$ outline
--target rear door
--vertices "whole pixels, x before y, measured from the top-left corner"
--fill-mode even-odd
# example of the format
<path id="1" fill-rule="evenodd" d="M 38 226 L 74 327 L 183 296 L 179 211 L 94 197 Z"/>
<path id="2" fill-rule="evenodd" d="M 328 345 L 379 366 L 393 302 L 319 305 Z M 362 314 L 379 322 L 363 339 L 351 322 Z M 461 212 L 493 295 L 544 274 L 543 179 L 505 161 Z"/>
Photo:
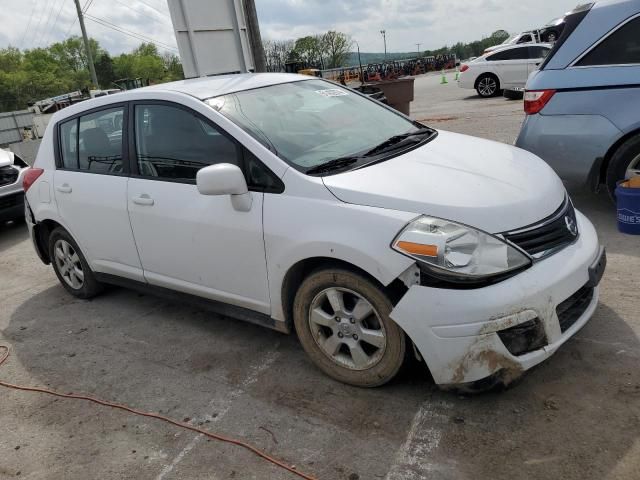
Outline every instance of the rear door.
<path id="1" fill-rule="evenodd" d="M 528 74 L 528 61 L 529 55 L 528 50 L 528 46 L 521 46 L 500 50 L 486 59 L 492 62 L 501 82 L 501 88 L 519 87 L 523 87 L 526 81 Z"/>
<path id="2" fill-rule="evenodd" d="M 60 215 L 65 225 L 82 250 L 94 271 L 117 275 L 143 281 L 141 265 L 136 249 L 127 211 L 127 162 L 125 149 L 127 114 L 126 104 L 118 104 L 91 110 L 60 123 L 56 128 L 57 140 L 57 164 L 53 180 L 55 197 Z"/>
<path id="3" fill-rule="evenodd" d="M 217 163 L 232 163 L 244 168 L 243 147 L 207 119 L 184 106 L 167 102 L 140 102 L 132 103 L 131 113 L 132 118 L 130 150 L 132 154 L 133 173 L 128 186 L 128 206 L 132 225 L 146 280 L 152 284 L 266 313 L 270 312 L 262 218 L 263 192 L 251 192 L 253 202 L 250 211 L 239 211 L 233 208 L 230 195 L 208 196 L 199 194 L 195 181 L 198 169 Z"/>

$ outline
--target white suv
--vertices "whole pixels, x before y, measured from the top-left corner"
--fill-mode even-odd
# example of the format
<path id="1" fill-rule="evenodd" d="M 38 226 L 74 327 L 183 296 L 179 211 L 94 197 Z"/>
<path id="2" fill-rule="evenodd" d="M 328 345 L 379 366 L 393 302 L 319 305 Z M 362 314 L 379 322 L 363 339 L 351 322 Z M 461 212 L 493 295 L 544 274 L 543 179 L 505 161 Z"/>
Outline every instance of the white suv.
<path id="1" fill-rule="evenodd" d="M 284 332 L 295 331 L 308 355 L 324 372 L 341 381 L 360 386 L 379 386 L 396 375 L 407 355 L 422 357 L 438 385 L 506 383 L 546 358 L 588 321 L 595 308 L 605 258 L 592 224 L 573 207 L 557 175 L 537 156 L 511 146 L 430 129 L 356 92 L 320 79 L 288 74 L 250 74 L 189 80 L 135 90 L 76 104 L 53 115 L 34 165 L 25 178 L 27 222 L 38 253 L 45 262 L 51 262 L 64 288 L 81 299 L 97 295 L 103 282 L 207 299 L 213 309 Z"/>

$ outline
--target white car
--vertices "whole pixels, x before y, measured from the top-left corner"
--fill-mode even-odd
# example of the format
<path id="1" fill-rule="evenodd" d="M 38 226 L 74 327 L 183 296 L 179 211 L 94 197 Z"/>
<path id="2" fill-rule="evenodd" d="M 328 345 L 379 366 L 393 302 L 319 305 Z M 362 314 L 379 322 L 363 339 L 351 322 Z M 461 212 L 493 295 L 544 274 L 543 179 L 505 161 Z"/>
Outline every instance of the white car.
<path id="1" fill-rule="evenodd" d="M 80 298 L 93 297 L 107 283 L 155 290 L 161 295 L 180 292 L 231 315 L 284 332 L 295 332 L 312 361 L 331 377 L 356 386 L 378 386 L 393 378 L 409 354 L 422 358 L 438 385 L 506 383 L 545 359 L 585 324 L 596 308 L 599 281 L 605 258 L 592 224 L 573 207 L 558 176 L 539 157 L 511 146 L 429 128 L 348 88 L 308 76 L 281 74 L 244 74 L 188 80 L 129 91 L 76 104 L 56 113 L 47 129 L 34 166 L 25 177 L 27 223 L 39 256 L 52 265 L 65 290 Z"/>
<path id="2" fill-rule="evenodd" d="M 23 220 L 24 214 L 24 207 L 23 202 L 24 194 L 22 186 L 23 182 L 23 177 L 28 167 L 25 162 L 12 152 L 0 149 L 0 225 L 7 221 Z"/>
<path id="3" fill-rule="evenodd" d="M 530 73 L 537 70 L 553 46 L 549 44 L 539 44 L 516 45 L 503 48 L 495 52 L 487 54 L 461 66 L 458 86 L 462 88 L 475 89 L 481 97 L 491 97 L 499 94 L 502 89 L 523 89 Z"/>

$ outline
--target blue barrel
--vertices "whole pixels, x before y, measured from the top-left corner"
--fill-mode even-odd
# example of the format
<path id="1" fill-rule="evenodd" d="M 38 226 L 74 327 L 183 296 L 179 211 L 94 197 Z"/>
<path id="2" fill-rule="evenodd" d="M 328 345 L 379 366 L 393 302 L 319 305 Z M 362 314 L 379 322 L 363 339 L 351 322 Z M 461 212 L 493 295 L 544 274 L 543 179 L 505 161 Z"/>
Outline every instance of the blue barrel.
<path id="1" fill-rule="evenodd" d="M 617 203 L 617 216 L 618 230 L 623 233 L 636 235 L 640 235 L 640 188 L 630 188 L 622 186 L 621 181 L 616 188 L 615 192 Z"/>

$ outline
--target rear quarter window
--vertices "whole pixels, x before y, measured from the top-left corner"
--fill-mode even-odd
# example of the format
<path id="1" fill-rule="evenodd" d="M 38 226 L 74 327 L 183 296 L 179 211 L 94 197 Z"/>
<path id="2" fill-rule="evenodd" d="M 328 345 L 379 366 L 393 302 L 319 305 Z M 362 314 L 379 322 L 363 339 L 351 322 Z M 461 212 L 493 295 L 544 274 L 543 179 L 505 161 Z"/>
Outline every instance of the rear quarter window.
<path id="1" fill-rule="evenodd" d="M 576 66 L 592 66 L 611 65 L 640 64 L 640 17 L 636 17 L 620 27 L 608 36 L 592 49 L 576 63 Z"/>

